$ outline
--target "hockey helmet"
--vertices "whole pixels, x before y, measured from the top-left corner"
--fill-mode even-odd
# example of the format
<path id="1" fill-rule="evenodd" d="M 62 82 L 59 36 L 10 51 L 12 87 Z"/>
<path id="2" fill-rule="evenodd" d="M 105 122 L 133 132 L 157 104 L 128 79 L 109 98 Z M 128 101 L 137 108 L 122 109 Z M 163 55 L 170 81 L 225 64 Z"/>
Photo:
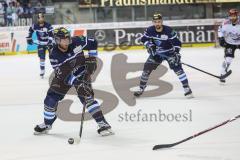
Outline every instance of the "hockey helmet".
<path id="1" fill-rule="evenodd" d="M 44 14 L 42 13 L 38 13 L 37 17 L 38 19 L 43 18 L 44 18 Z"/>
<path id="2" fill-rule="evenodd" d="M 229 16 L 238 16 L 238 10 L 234 8 L 233 8 L 229 10 L 228 13 Z"/>
<path id="3" fill-rule="evenodd" d="M 152 20 L 162 20 L 162 15 L 158 12 L 157 12 L 153 14 Z"/>
<path id="4" fill-rule="evenodd" d="M 69 43 L 71 43 L 71 37 L 70 33 L 67 29 L 63 27 L 59 27 L 59 28 L 54 29 L 54 38 L 56 43 L 59 44 L 61 40 L 61 39 L 65 39 L 68 38 L 69 39 Z"/>

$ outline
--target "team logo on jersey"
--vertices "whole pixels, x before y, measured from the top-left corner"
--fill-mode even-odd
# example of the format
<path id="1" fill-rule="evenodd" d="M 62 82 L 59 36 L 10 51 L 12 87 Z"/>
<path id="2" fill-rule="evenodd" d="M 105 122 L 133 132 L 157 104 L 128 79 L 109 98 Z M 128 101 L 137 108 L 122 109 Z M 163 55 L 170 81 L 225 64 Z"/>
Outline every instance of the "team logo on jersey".
<path id="1" fill-rule="evenodd" d="M 48 29 L 44 27 L 44 28 L 41 29 L 45 32 L 49 31 L 48 30 Z"/>
<path id="2" fill-rule="evenodd" d="M 54 63 L 58 63 L 58 60 L 56 59 L 50 59 L 50 62 Z"/>
<path id="3" fill-rule="evenodd" d="M 240 34 L 236 33 L 229 32 L 228 35 L 235 41 L 239 41 L 240 39 Z"/>
<path id="4" fill-rule="evenodd" d="M 161 38 L 163 40 L 167 40 L 168 38 L 168 36 L 166 35 L 161 35 L 160 39 Z"/>
<path id="5" fill-rule="evenodd" d="M 81 45 L 77 46 L 77 47 L 73 49 L 73 52 L 76 54 L 78 54 L 82 52 L 82 46 Z"/>

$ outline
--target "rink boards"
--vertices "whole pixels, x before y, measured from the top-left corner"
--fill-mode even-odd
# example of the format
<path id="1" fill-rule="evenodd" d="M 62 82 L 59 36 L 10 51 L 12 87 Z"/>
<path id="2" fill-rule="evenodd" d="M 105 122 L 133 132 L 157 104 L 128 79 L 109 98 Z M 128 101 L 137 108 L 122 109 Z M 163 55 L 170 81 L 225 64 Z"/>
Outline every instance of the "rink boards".
<path id="1" fill-rule="evenodd" d="M 128 22 L 108 23 L 86 24 L 62 25 L 69 29 L 73 37 L 74 36 L 79 36 L 83 35 L 86 36 L 93 37 L 98 40 L 100 50 L 108 51 L 119 50 L 140 49 L 144 49 L 140 40 L 144 30 L 152 23 L 148 21 L 144 22 Z M 164 24 L 171 26 L 177 31 L 179 38 L 183 44 L 183 47 L 194 47 L 215 46 L 217 37 L 216 32 L 218 26 L 223 19 L 200 19 L 198 20 L 178 20 L 164 21 Z M 0 55 L 6 55 L 27 54 L 36 53 L 37 49 L 37 45 L 28 45 L 26 42 L 26 37 L 28 33 L 29 26 L 22 27 L 4 27 L 0 28 Z M 38 42 L 35 33 L 33 36 L 33 42 Z M 59 27 L 59 25 L 54 25 L 53 28 Z"/>

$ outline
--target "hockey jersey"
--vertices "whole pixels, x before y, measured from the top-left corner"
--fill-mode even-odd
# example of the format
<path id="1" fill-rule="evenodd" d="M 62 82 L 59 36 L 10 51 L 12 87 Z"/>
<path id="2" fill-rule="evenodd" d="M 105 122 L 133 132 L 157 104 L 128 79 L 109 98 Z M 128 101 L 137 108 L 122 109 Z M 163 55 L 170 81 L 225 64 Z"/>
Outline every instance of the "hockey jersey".
<path id="1" fill-rule="evenodd" d="M 156 46 L 156 55 L 166 54 L 165 55 L 171 54 L 176 50 L 180 50 L 181 46 L 181 43 L 179 39 L 178 38 L 177 34 L 171 27 L 164 25 L 163 24 L 163 29 L 161 32 L 157 32 L 155 28 L 155 26 L 151 26 L 146 29 L 141 39 L 142 43 L 144 43 L 144 45 L 150 41 L 152 41 Z"/>
<path id="2" fill-rule="evenodd" d="M 236 45 L 240 45 L 240 20 L 239 18 L 237 22 L 234 26 L 232 23 L 230 19 L 226 19 L 219 28 L 218 31 L 218 37 L 224 37 L 225 41 L 229 44 Z"/>
<path id="3" fill-rule="evenodd" d="M 97 41 L 94 39 L 92 39 L 82 36 L 81 37 L 75 36 L 76 37 L 72 37 L 72 42 L 69 46 L 67 51 L 63 53 L 58 47 L 57 45 L 55 46 L 54 47 L 50 55 L 49 55 L 51 66 L 52 64 L 53 69 L 56 69 L 60 67 L 66 63 L 74 59 L 79 56 L 84 56 L 84 50 L 87 50 L 88 52 L 88 56 L 92 56 L 96 57 L 98 53 L 97 50 Z"/>
<path id="4" fill-rule="evenodd" d="M 37 38 L 37 44 L 42 45 L 46 45 L 53 42 L 53 28 L 50 23 L 44 22 L 43 26 L 41 26 L 37 23 L 32 25 L 29 29 L 29 33 L 28 37 L 32 37 L 32 35 L 35 31 L 36 32 Z"/>

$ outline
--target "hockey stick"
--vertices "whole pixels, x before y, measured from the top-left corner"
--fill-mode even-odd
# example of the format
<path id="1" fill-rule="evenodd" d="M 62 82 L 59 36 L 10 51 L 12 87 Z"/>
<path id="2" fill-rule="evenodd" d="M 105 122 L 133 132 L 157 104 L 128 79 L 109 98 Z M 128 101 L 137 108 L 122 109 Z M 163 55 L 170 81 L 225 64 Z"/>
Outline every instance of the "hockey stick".
<path id="1" fill-rule="evenodd" d="M 193 66 L 182 62 L 181 64 L 182 64 L 189 67 L 204 73 L 219 79 L 224 79 L 228 77 L 232 72 L 232 70 L 227 71 L 226 74 L 219 76 L 213 74 L 205 71 Z"/>
<path id="2" fill-rule="evenodd" d="M 69 138 L 74 140 L 72 141 L 74 142 L 68 142 L 71 144 L 76 143 L 74 144 L 79 144 L 82 136 L 83 129 L 83 125 L 85 114 L 85 106 L 86 106 L 84 103 L 81 117 L 81 120 L 79 132 L 79 136 L 74 138 Z"/>
<path id="3" fill-rule="evenodd" d="M 80 128 L 79 132 L 79 136 L 76 142 L 77 144 L 80 143 L 81 137 L 82 137 L 83 127 L 84 120 L 85 114 L 86 104 L 87 102 L 86 101 L 87 97 L 90 95 L 91 95 L 91 89 L 89 87 L 87 89 L 90 89 L 90 90 L 86 90 L 86 89 L 86 88 L 84 90 L 87 94 L 88 96 L 86 96 L 84 96 L 85 101 L 83 107 L 81 118 Z M 85 85 L 85 82 L 80 83 L 83 85 Z M 88 86 L 84 86 L 86 87 Z"/>
<path id="4" fill-rule="evenodd" d="M 75 142 L 77 144 L 79 144 L 82 137 L 83 128 L 83 124 L 85 115 L 86 104 L 87 102 L 86 101 L 87 96 L 82 97 L 85 99 L 85 102 L 83 104 L 83 108 L 81 118 L 80 128 L 79 132 L 79 136 L 76 138 L 70 138 L 74 140 L 73 141 L 72 143 L 70 139 L 70 143 L 68 139 L 68 143 L 73 144 Z M 85 88 L 84 91 L 86 91 L 88 94 L 89 96 L 90 94 L 89 90 L 85 90 Z M 83 83 L 86 83 L 82 81 L 81 85 L 86 85 Z"/>
<path id="5" fill-rule="evenodd" d="M 222 126 L 230 122 L 234 121 L 239 118 L 240 118 L 240 115 L 239 115 L 237 116 L 236 116 L 233 118 L 227 120 L 213 127 L 209 128 L 194 135 L 182 140 L 175 143 L 168 144 L 164 144 L 156 145 L 153 147 L 153 150 L 163 149 L 165 148 L 169 148 L 177 145 L 192 139 L 205 133 L 217 128 Z"/>
<path id="6" fill-rule="evenodd" d="M 83 108 L 81 119 L 80 129 L 79 133 L 79 137 L 81 140 L 83 128 L 83 124 L 85 115 L 85 111 L 86 105 L 84 105 Z"/>
<path id="7" fill-rule="evenodd" d="M 181 64 L 189 67 L 199 71 L 201 72 L 209 75 L 219 79 L 224 79 L 228 77 L 232 72 L 232 70 L 227 71 L 226 74 L 219 76 L 213 74 L 198 68 L 188 64 L 181 62 L 180 61 Z M 163 54 L 158 53 L 158 55 L 162 56 L 162 57 L 167 59 L 170 58 L 170 57 Z"/>

